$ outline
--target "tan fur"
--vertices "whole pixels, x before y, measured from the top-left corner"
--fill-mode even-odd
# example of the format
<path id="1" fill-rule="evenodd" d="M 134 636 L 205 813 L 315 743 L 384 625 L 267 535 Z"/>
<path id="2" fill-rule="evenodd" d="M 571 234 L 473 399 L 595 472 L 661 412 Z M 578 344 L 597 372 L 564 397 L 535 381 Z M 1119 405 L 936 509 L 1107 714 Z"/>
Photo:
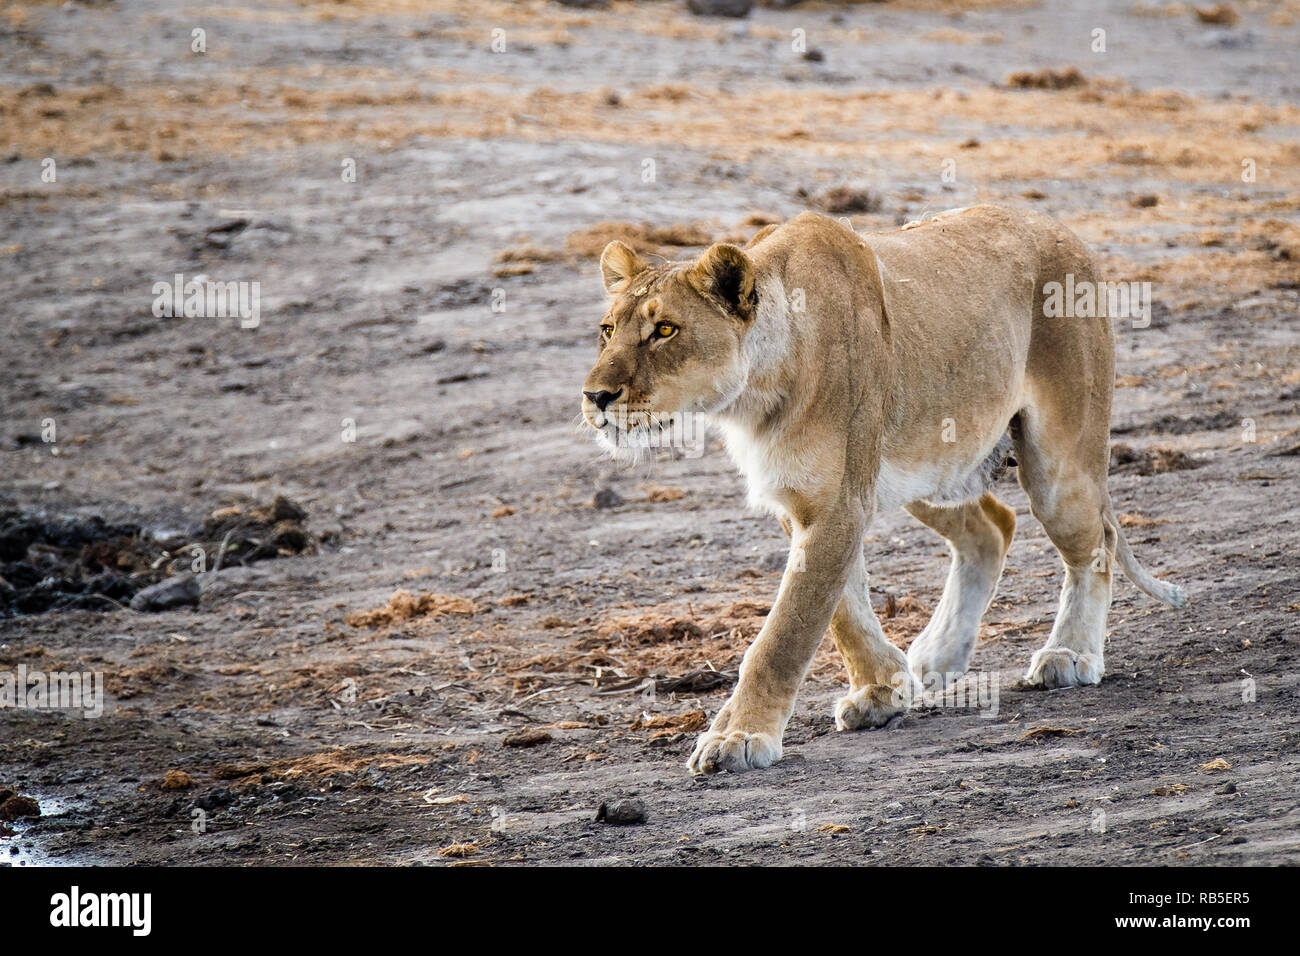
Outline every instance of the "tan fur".
<path id="1" fill-rule="evenodd" d="M 791 538 L 792 556 L 772 611 L 742 663 L 739 684 L 695 749 L 688 766 L 695 772 L 760 768 L 780 758 L 783 731 L 807 667 L 828 627 L 846 663 L 852 687 L 835 709 L 839 730 L 881 725 L 905 710 L 923 681 L 947 682 L 967 669 L 981 616 L 993 597 L 1014 528 L 1014 514 L 985 490 L 1011 443 L 1032 510 L 1065 560 L 1068 575 L 1052 635 L 1032 659 L 1026 680 L 1043 687 L 1099 682 L 1113 565 L 1117 561 L 1142 589 L 1175 606 L 1186 600 L 1179 589 L 1151 577 L 1134 559 L 1114 518 L 1106 488 L 1114 358 L 1109 318 L 1045 318 L 1044 286 L 1073 274 L 1075 284 L 1097 280 L 1093 261 L 1079 239 L 1051 219 L 991 205 L 941 215 L 900 232 L 862 236 L 826 217 L 806 213 L 758 237 L 743 249 L 714 245 L 696 262 L 648 266 L 622 243 L 611 243 L 601 261 L 614 331 L 584 385 L 584 416 L 616 454 L 632 432 L 643 434 L 687 414 L 703 414 L 725 434 L 728 450 L 749 482 L 751 501 L 775 513 Z M 874 511 L 901 506 L 949 540 L 954 559 L 941 604 L 906 656 L 886 640 L 869 604 L 862 538 Z M 676 330 L 668 339 L 655 336 L 665 321 Z M 589 396 L 610 402 L 602 414 Z"/>

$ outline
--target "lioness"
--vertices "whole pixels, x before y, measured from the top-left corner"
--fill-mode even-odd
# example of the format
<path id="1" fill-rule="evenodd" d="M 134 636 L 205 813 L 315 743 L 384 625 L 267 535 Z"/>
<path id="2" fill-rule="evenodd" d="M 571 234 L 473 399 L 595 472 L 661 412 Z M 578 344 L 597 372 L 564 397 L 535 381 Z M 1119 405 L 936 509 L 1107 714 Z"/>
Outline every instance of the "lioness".
<path id="1" fill-rule="evenodd" d="M 1100 682 L 1114 563 L 1145 593 L 1175 607 L 1187 601 L 1182 589 L 1156 579 L 1136 561 L 1115 518 L 1107 489 L 1109 424 L 1114 374 L 1113 337 L 1108 318 L 1045 318 L 1044 287 L 1072 275 L 1075 289 L 1096 281 L 1095 263 L 1077 236 L 1047 217 L 984 205 L 943 214 L 895 233 L 861 235 L 835 220 L 809 213 L 763 231 L 743 248 L 716 243 L 692 263 L 647 264 L 621 241 L 608 244 L 599 262 L 611 305 L 600 327 L 600 355 L 583 386 L 583 418 L 619 456 L 687 414 L 701 414 L 721 429 L 731 458 L 748 480 L 751 503 L 774 512 L 793 544 L 774 607 L 741 664 L 739 683 L 695 748 L 687 767 L 697 773 L 766 767 L 780 758 L 782 735 L 807 668 L 828 626 L 848 669 L 852 689 L 834 708 L 838 730 L 880 726 L 904 710 L 927 677 L 948 682 L 967 670 L 982 615 L 993 598 L 1014 529 L 1014 513 L 986 490 L 992 479 L 1013 457 L 1031 508 L 1064 560 L 1067 573 L 1052 633 L 1028 664 L 1027 682 L 1047 689 Z M 901 506 L 949 541 L 953 558 L 945 589 L 932 619 L 905 654 L 886 640 L 869 602 L 862 539 L 873 513 Z"/>

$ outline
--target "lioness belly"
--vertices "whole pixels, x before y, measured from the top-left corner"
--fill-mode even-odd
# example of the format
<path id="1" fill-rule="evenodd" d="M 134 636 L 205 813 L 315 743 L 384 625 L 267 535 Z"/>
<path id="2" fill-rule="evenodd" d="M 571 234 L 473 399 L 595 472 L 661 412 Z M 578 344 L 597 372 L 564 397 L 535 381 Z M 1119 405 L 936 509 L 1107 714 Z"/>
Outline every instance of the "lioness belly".
<path id="1" fill-rule="evenodd" d="M 980 495 L 1009 453 L 1008 423 L 1024 403 L 1025 373 L 1032 327 L 1038 257 L 1033 239 L 1018 222 L 1001 211 L 980 207 L 903 232 L 868 238 L 880 267 L 893 348 L 896 359 L 894 401 L 883 441 L 881 466 L 877 479 L 877 507 L 890 509 L 921 499 L 937 502 L 965 501 Z"/>
<path id="2" fill-rule="evenodd" d="M 911 463 L 901 466 L 883 458 L 876 479 L 877 506 L 878 510 L 891 510 L 919 500 L 941 505 L 970 501 L 979 498 L 1005 470 L 1012 459 L 1012 441 L 1009 432 L 1003 432 L 987 453 L 966 461 L 952 462 Z"/>

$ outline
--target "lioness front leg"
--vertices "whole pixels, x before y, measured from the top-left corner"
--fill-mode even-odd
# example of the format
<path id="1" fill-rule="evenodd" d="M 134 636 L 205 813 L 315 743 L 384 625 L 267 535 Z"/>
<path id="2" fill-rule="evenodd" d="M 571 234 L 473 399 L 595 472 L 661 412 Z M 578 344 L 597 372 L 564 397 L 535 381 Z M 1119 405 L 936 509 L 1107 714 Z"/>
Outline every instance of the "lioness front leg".
<path id="1" fill-rule="evenodd" d="M 782 756 L 781 740 L 801 682 L 840 600 L 856 554 L 860 561 L 861 537 L 867 523 L 862 507 L 854 502 L 841 502 L 817 515 L 805 526 L 795 523 L 792 536 L 793 548 L 802 550 L 803 563 L 789 562 L 774 606 L 760 632 L 742 660 L 738 684 L 707 732 L 701 735 L 687 765 L 694 774 L 726 770 L 737 772 L 769 766 Z"/>
<path id="2" fill-rule="evenodd" d="M 881 726 L 908 709 L 913 698 L 920 695 L 921 687 L 911 674 L 906 655 L 887 640 L 870 604 L 867 575 L 861 551 L 852 563 L 844 592 L 831 621 L 831 631 L 850 677 L 850 693 L 838 701 L 835 708 L 836 728 L 841 731 Z"/>

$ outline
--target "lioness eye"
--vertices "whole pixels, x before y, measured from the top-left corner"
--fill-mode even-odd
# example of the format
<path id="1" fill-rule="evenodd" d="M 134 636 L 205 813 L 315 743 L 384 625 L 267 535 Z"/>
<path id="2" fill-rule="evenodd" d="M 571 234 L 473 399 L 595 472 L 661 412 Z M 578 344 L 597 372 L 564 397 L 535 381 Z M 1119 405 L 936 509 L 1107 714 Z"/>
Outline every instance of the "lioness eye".
<path id="1" fill-rule="evenodd" d="M 670 323 L 660 323 L 656 328 L 656 334 L 661 338 L 667 338 L 671 336 L 677 331 L 677 327 Z"/>
<path id="2" fill-rule="evenodd" d="M 614 326 L 611 324 L 602 324 L 600 327 L 600 333 L 602 341 L 607 341 L 611 338 L 614 331 Z"/>

